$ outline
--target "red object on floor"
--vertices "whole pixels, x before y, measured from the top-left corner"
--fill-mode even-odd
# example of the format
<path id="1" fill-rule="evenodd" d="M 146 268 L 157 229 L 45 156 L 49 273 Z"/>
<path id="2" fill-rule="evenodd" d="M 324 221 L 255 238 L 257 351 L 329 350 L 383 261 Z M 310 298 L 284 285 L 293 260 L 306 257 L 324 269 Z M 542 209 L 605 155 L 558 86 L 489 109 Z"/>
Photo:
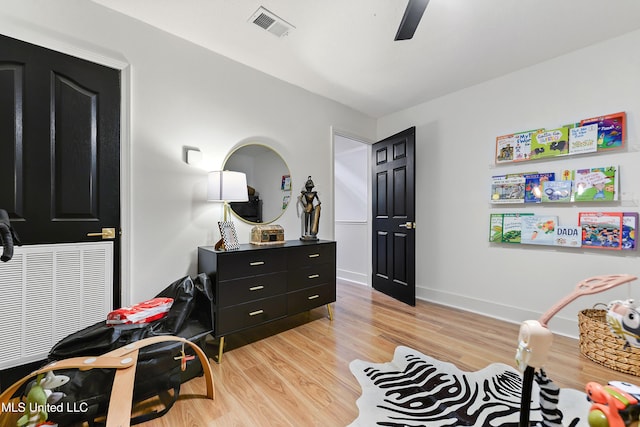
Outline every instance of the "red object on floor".
<path id="1" fill-rule="evenodd" d="M 142 302 L 136 304 L 132 306 L 120 308 L 109 313 L 106 320 L 107 325 L 130 324 L 148 323 L 163 318 L 168 313 L 173 303 L 173 298 L 155 298 Z"/>

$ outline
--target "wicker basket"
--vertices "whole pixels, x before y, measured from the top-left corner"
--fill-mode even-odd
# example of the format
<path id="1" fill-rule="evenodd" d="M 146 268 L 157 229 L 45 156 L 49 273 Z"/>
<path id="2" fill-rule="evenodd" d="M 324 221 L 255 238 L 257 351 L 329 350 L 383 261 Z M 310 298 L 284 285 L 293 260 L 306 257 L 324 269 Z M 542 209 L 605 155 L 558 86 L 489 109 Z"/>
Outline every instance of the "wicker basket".
<path id="1" fill-rule="evenodd" d="M 580 350 L 583 355 L 595 362 L 614 370 L 637 376 L 640 376 L 640 349 L 633 347 L 624 348 L 625 344 L 625 340 L 613 334 L 610 329 L 606 320 L 606 310 L 593 308 L 580 311 L 578 315 L 579 323 Z"/>

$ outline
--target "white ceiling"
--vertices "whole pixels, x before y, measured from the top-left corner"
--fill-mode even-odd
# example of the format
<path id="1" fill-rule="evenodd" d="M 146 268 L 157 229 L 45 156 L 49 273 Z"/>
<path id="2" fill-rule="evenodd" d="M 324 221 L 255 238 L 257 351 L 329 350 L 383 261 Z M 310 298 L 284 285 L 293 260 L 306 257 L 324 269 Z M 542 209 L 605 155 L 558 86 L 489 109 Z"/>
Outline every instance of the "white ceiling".
<path id="1" fill-rule="evenodd" d="M 244 64 L 375 117 L 380 117 L 470 86 L 640 28 L 640 0 L 431 0 L 413 39 L 394 42 L 394 37 L 408 0 L 92 0 L 98 3 L 188 40 Z M 247 21 L 260 5 L 297 27 L 284 37 L 279 38 Z M 576 64 L 576 71 L 585 66 L 613 66 L 605 51 L 590 64 Z"/>

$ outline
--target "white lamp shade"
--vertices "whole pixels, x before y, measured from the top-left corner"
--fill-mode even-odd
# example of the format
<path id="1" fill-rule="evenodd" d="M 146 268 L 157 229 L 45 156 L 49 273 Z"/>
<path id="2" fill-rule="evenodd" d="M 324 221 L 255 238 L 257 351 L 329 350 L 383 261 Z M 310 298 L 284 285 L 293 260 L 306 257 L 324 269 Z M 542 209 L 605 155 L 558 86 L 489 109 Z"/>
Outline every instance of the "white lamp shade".
<path id="1" fill-rule="evenodd" d="M 248 194 L 246 177 L 245 173 L 233 171 L 211 171 L 208 176 L 208 190 L 207 201 L 213 201 L 236 202 L 244 202 L 248 201 Z"/>

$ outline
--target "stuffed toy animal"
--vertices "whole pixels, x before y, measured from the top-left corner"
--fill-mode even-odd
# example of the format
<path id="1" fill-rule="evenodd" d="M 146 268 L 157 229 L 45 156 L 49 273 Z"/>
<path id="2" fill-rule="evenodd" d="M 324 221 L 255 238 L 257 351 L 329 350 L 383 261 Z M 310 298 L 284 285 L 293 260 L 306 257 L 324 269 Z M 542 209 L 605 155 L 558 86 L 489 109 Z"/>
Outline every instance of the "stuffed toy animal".
<path id="1" fill-rule="evenodd" d="M 62 375 L 56 375 L 53 371 L 49 371 L 46 375 L 40 374 L 27 388 L 26 402 L 23 403 L 24 413 L 17 421 L 17 427 L 36 427 L 50 424 L 47 423 L 48 415 L 48 407 L 60 401 L 66 394 L 59 392 L 54 392 L 53 389 L 63 385 L 69 381 L 69 377 Z"/>
<path id="2" fill-rule="evenodd" d="M 609 303 L 606 318 L 608 324 L 613 334 L 625 340 L 624 348 L 635 347 L 640 347 L 640 314 L 634 301 L 629 299 L 623 301 L 617 300 Z"/>
<path id="3" fill-rule="evenodd" d="M 47 396 L 44 389 L 40 383 L 45 375 L 41 374 L 37 378 L 35 383 L 31 387 L 26 397 L 26 402 L 24 405 L 24 415 L 17 420 L 17 427 L 35 427 L 48 420 L 48 414 L 46 410 Z"/>

